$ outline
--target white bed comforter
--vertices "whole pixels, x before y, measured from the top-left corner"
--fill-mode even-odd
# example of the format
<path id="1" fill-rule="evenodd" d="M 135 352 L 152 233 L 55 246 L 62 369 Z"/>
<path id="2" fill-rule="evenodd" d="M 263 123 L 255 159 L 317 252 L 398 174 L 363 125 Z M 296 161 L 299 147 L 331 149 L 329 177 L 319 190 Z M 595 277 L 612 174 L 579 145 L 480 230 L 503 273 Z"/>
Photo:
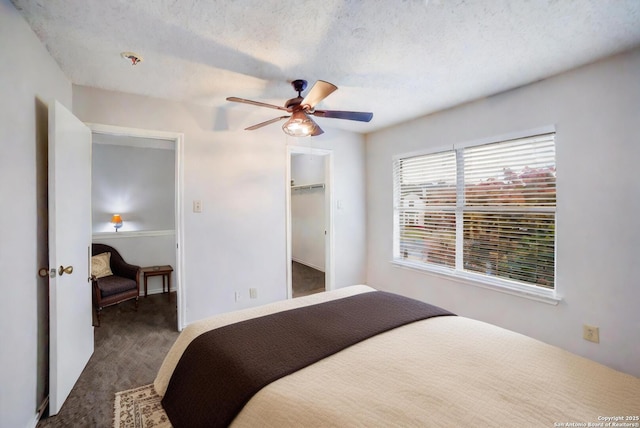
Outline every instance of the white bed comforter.
<path id="1" fill-rule="evenodd" d="M 616 423 L 630 423 L 622 426 L 639 426 L 640 404 L 640 379 L 617 371 L 517 333 L 467 318 L 446 316 L 413 323 L 379 335 L 351 347 L 265 387 L 252 398 L 233 422 L 233 427 L 355 427 L 388 426 L 499 427 L 510 426 L 529 427 L 590 426 L 605 426 L 614 417 L 623 417 Z M 221 315 L 190 325 L 183 331 L 166 358 L 153 384 L 160 396 L 165 392 L 172 372 L 188 343 L 204 331 L 235 322 L 275 312 L 374 290 L 365 286 L 355 286 L 330 292 Z"/>

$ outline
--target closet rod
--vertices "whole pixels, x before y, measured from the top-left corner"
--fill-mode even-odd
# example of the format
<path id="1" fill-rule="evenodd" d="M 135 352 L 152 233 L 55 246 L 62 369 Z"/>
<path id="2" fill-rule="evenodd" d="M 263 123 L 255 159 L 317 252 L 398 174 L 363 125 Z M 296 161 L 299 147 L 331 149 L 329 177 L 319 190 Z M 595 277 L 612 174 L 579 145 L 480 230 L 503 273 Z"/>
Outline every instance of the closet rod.
<path id="1" fill-rule="evenodd" d="M 292 190 L 304 190 L 318 188 L 325 188 L 325 184 L 313 184 L 309 185 L 301 185 L 291 186 Z"/>

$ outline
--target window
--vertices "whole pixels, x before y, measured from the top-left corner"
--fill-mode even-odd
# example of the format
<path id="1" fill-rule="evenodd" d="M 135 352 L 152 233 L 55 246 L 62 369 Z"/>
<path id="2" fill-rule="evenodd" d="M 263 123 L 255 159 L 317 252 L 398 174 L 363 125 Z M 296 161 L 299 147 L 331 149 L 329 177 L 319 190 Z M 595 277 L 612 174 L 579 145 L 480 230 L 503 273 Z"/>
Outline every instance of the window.
<path id="1" fill-rule="evenodd" d="M 400 264 L 478 280 L 500 286 L 554 290 L 555 286 L 555 222 L 556 200 L 555 132 L 487 144 L 456 147 L 450 150 L 413 156 L 398 157 L 394 162 L 394 261 Z"/>

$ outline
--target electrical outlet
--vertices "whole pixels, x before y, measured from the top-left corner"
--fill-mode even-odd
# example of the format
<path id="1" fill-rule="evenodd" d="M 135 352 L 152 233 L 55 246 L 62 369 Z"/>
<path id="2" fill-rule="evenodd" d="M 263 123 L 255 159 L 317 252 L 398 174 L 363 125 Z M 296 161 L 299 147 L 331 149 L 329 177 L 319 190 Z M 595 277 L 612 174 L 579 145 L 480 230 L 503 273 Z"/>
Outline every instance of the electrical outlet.
<path id="1" fill-rule="evenodd" d="M 588 341 L 594 342 L 595 343 L 599 343 L 599 328 L 594 326 L 590 326 L 585 324 L 584 326 L 583 324 L 583 338 Z"/>
<path id="2" fill-rule="evenodd" d="M 235 300 L 237 303 L 240 299 L 241 301 L 241 293 L 237 291 L 235 293 Z"/>
<path id="3" fill-rule="evenodd" d="M 194 200 L 193 203 L 193 212 L 196 213 L 201 213 L 202 211 L 202 201 L 200 200 Z"/>
<path id="4" fill-rule="evenodd" d="M 257 299 L 257 289 L 255 288 L 250 288 L 249 291 L 250 299 Z"/>

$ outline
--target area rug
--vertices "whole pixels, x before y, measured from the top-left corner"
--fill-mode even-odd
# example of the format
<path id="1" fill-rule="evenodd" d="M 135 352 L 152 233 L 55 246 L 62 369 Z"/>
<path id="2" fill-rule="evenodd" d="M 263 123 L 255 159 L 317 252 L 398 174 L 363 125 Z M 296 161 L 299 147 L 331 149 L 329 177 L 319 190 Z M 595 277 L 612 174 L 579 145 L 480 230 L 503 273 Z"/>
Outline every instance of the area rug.
<path id="1" fill-rule="evenodd" d="M 161 397 L 156 394 L 152 384 L 125 391 L 117 392 L 115 395 L 113 428 L 169 428 L 172 426 L 165 412 L 161 405 Z"/>

